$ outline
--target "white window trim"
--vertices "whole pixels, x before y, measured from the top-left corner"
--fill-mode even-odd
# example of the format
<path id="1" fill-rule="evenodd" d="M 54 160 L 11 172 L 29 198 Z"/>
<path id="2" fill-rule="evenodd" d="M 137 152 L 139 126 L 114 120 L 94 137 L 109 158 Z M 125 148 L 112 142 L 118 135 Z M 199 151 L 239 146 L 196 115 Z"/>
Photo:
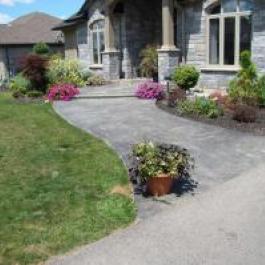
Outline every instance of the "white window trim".
<path id="1" fill-rule="evenodd" d="M 240 51 L 240 39 L 241 25 L 240 21 L 241 17 L 247 16 L 251 16 L 253 12 L 251 11 L 240 11 L 239 8 L 239 0 L 237 0 L 237 8 L 236 12 L 223 12 L 223 7 L 221 7 L 221 12 L 218 14 L 207 14 L 206 12 L 206 65 L 202 68 L 208 69 L 208 70 L 212 68 L 215 69 L 221 69 L 225 70 L 226 68 L 229 69 L 239 69 Z M 234 17 L 235 19 L 236 26 L 235 35 L 235 61 L 234 65 L 228 65 L 224 64 L 224 22 L 226 17 Z M 210 64 L 210 20 L 215 18 L 220 20 L 219 27 L 220 27 L 219 34 L 220 34 L 219 39 L 220 44 L 219 51 L 219 64 Z M 251 33 L 252 34 L 253 33 L 253 29 L 252 28 Z M 252 26 L 253 28 L 253 23 Z"/>
<path id="2" fill-rule="evenodd" d="M 93 21 L 90 25 L 90 31 L 91 41 L 92 53 L 91 57 L 92 59 L 92 63 L 91 67 L 96 68 L 102 68 L 101 52 L 100 49 L 100 33 L 103 33 L 103 35 L 105 31 L 104 28 L 99 28 L 98 24 L 96 24 L 100 21 L 104 21 L 104 19 L 100 19 Z M 94 59 L 94 42 L 93 37 L 94 39 L 94 34 L 92 33 L 96 33 L 97 35 L 97 48 L 98 58 L 98 62 L 95 62 Z M 97 28 L 96 29 L 92 29 L 92 27 L 95 23 L 97 26 Z"/>

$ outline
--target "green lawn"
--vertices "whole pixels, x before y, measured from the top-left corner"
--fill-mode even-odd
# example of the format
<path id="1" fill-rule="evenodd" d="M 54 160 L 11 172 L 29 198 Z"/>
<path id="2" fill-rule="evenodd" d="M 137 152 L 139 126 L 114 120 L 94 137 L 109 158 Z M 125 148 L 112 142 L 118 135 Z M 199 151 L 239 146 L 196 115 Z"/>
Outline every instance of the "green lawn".
<path id="1" fill-rule="evenodd" d="M 36 264 L 47 259 L 51 256 L 61 254 L 73 248 L 102 238 L 116 229 L 128 225 L 135 218 L 135 208 L 131 199 L 122 195 L 112 195 L 111 190 L 118 185 L 124 186 L 128 185 L 127 171 L 116 154 L 101 141 L 69 125 L 56 115 L 49 104 L 29 104 L 17 103 L 7 94 L 0 94 L 0 265 Z"/>

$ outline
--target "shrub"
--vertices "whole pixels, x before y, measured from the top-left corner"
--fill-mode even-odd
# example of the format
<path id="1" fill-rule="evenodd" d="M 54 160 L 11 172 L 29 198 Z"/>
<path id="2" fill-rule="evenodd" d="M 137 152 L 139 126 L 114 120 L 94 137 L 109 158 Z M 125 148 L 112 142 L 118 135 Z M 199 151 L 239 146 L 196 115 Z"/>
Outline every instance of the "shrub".
<path id="1" fill-rule="evenodd" d="M 195 87 L 198 82 L 199 78 L 199 73 L 195 67 L 190 65 L 182 65 L 184 66 L 177 67 L 173 74 L 172 73 L 172 78 L 181 89 L 188 90 L 193 87 Z"/>
<path id="2" fill-rule="evenodd" d="M 171 107 L 175 107 L 179 101 L 183 101 L 186 100 L 186 94 L 185 90 L 178 88 L 174 89 L 173 91 L 169 92 L 168 99 L 168 105 Z"/>
<path id="3" fill-rule="evenodd" d="M 236 104 L 233 115 L 233 119 L 240 122 L 251 123 L 256 121 L 257 117 L 257 111 L 254 107 L 246 105 L 240 104 L 238 104 L 237 106 Z"/>
<path id="4" fill-rule="evenodd" d="M 8 89 L 9 85 L 8 79 L 3 79 L 1 80 L 0 78 L 0 91 L 4 91 Z"/>
<path id="5" fill-rule="evenodd" d="M 182 177 L 187 176 L 189 171 L 193 166 L 193 160 L 187 150 L 174 145 L 159 144 L 155 144 L 151 142 L 145 142 L 133 146 L 133 156 L 134 160 L 133 163 L 135 167 L 133 172 L 137 175 L 131 177 L 138 178 L 139 176 L 141 184 L 145 184 L 149 178 L 155 177 L 159 177 L 160 174 L 165 174 L 173 178 L 178 178 Z"/>
<path id="6" fill-rule="evenodd" d="M 82 70 L 80 65 L 78 61 L 76 60 L 67 59 L 63 59 L 57 56 L 52 58 L 49 63 L 48 71 L 47 75 L 49 82 L 50 85 L 59 84 L 63 83 L 72 84 L 76 86 L 84 86 L 85 82 L 82 75 Z"/>
<path id="7" fill-rule="evenodd" d="M 47 84 L 47 80 L 46 76 L 47 70 L 47 59 L 42 56 L 34 54 L 31 54 L 27 56 L 21 61 L 21 67 L 23 76 L 29 80 L 31 88 L 29 89 L 41 91 L 45 93 L 46 92 Z"/>
<path id="8" fill-rule="evenodd" d="M 33 91 L 29 91 L 25 94 L 30 98 L 39 98 L 43 96 L 43 93 L 41 91 L 31 90 Z"/>
<path id="9" fill-rule="evenodd" d="M 198 97 L 194 100 L 196 101 L 186 100 L 178 104 L 178 108 L 181 113 L 189 114 L 202 115 L 212 119 L 216 118 L 222 115 L 223 115 L 223 111 L 221 107 L 217 105 L 217 103 L 212 100 L 204 98 L 200 98 Z"/>
<path id="10" fill-rule="evenodd" d="M 87 83 L 85 83 L 89 86 L 101 86 L 106 84 L 106 81 L 102 76 L 98 75 L 93 75 L 87 79 Z"/>
<path id="11" fill-rule="evenodd" d="M 75 86 L 71 84 L 56 84 L 51 87 L 48 92 L 48 100 L 50 101 L 59 100 L 68 101 L 72 99 L 72 98 L 80 93 L 79 89 Z"/>
<path id="12" fill-rule="evenodd" d="M 147 47 L 143 49 L 140 53 L 140 57 L 141 61 L 140 64 L 140 71 L 142 76 L 150 78 L 151 77 L 152 78 L 158 74 L 158 54 L 157 49 L 155 46 L 149 45 Z"/>
<path id="13" fill-rule="evenodd" d="M 28 80 L 21 74 L 19 74 L 10 80 L 9 85 L 9 89 L 13 91 L 14 92 L 13 95 L 19 95 L 19 93 L 14 93 L 16 92 L 20 92 L 21 94 L 25 94 L 29 89 L 30 88 L 30 84 L 29 80 Z"/>
<path id="14" fill-rule="evenodd" d="M 265 105 L 265 75 L 264 75 L 259 78 L 257 86 L 258 86 L 258 92 L 259 104 L 264 107 Z"/>
<path id="15" fill-rule="evenodd" d="M 232 101 L 241 104 L 253 105 L 257 105 L 259 100 L 259 89 L 257 84 L 258 80 L 257 72 L 255 64 L 251 61 L 251 54 L 249 51 L 245 51 L 241 53 L 240 59 L 240 63 L 241 69 L 237 75 L 236 78 L 231 81 L 229 87 L 229 96 Z"/>
<path id="16" fill-rule="evenodd" d="M 48 45 L 47 44 L 43 42 L 38 42 L 40 43 L 35 44 L 33 48 L 33 52 L 36 54 L 41 55 L 48 55 L 50 53 L 50 49 Z"/>
<path id="17" fill-rule="evenodd" d="M 138 98 L 145 99 L 161 99 L 163 96 L 164 90 L 164 86 L 161 85 L 161 84 L 151 81 L 147 81 L 143 83 L 142 83 L 137 86 L 135 94 Z"/>
<path id="18" fill-rule="evenodd" d="M 217 104 L 222 105 L 226 105 L 226 104 L 228 100 L 228 96 L 226 95 L 225 95 L 219 91 L 217 91 L 213 92 L 211 95 L 210 93 L 209 99 L 210 99 L 216 102 Z"/>
<path id="19" fill-rule="evenodd" d="M 25 94 L 20 91 L 14 91 L 12 94 L 13 97 L 17 99 L 18 98 L 24 98 L 25 96 Z"/>

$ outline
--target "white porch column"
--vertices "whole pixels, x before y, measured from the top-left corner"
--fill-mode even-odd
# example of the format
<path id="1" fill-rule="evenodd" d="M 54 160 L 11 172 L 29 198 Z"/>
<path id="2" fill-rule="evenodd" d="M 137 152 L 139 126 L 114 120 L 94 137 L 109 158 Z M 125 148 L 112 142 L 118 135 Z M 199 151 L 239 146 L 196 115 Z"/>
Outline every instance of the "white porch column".
<path id="1" fill-rule="evenodd" d="M 114 36 L 115 35 L 113 21 L 113 16 L 109 6 L 108 5 L 106 9 L 105 22 L 105 52 L 116 51 L 115 47 L 115 43 Z"/>
<path id="2" fill-rule="evenodd" d="M 162 36 L 163 36 L 161 49 L 158 50 L 158 62 L 159 80 L 161 81 L 165 80 L 165 78 L 170 76 L 175 68 L 179 65 L 179 58 L 180 52 L 175 45 L 174 34 L 174 0 L 162 0 Z"/>
<path id="3" fill-rule="evenodd" d="M 162 0 L 162 20 L 163 40 L 162 49 L 167 49 L 165 50 L 174 49 L 172 50 L 176 49 L 175 43 L 174 40 L 174 1 L 172 0 Z"/>

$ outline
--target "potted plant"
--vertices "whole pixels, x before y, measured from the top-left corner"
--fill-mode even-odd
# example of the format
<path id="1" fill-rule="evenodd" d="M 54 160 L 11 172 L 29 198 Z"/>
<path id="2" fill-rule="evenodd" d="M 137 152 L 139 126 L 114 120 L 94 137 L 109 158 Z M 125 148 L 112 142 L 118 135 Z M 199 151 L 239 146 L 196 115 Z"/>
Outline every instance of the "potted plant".
<path id="1" fill-rule="evenodd" d="M 158 56 L 157 47 L 152 45 L 147 45 L 140 53 L 140 60 L 141 58 L 140 67 L 140 72 L 143 77 L 152 78 L 154 82 L 158 82 Z"/>
<path id="2" fill-rule="evenodd" d="M 135 166 L 140 178 L 140 182 L 146 186 L 147 193 L 153 196 L 162 196 L 167 194 L 171 192 L 174 181 L 179 180 L 182 176 L 187 175 L 188 170 L 192 167 L 192 160 L 186 149 L 179 148 L 178 146 L 171 145 L 155 144 L 151 142 L 146 142 L 135 145 L 133 148 L 133 155 L 136 161 Z"/>

